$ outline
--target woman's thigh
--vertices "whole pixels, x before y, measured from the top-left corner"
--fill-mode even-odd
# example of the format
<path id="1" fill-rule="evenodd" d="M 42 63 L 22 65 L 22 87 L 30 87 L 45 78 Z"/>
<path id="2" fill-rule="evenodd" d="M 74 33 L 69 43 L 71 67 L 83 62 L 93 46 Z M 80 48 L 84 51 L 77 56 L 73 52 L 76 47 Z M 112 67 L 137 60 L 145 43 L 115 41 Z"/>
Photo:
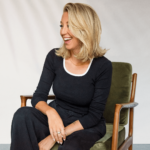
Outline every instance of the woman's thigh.
<path id="1" fill-rule="evenodd" d="M 48 126 L 47 116 L 45 115 L 41 112 L 35 108 L 33 107 L 25 106 L 27 107 L 22 107 L 17 110 L 14 114 L 12 121 L 11 130 L 11 135 L 13 142 L 15 138 L 22 140 L 22 138 L 28 140 L 26 139 L 31 139 L 33 140 L 31 141 L 36 143 L 36 139 L 38 142 L 40 141 L 50 134 Z"/>
<path id="2" fill-rule="evenodd" d="M 45 115 L 39 110 L 33 107 L 27 106 L 26 107 L 22 107 L 17 110 L 14 114 L 14 118 L 20 119 L 21 121 L 21 118 L 28 120 L 29 119 L 35 119 L 35 118 L 39 120 L 39 121 L 47 126 L 48 125 L 47 122 L 48 124 L 48 119 L 46 115 Z"/>

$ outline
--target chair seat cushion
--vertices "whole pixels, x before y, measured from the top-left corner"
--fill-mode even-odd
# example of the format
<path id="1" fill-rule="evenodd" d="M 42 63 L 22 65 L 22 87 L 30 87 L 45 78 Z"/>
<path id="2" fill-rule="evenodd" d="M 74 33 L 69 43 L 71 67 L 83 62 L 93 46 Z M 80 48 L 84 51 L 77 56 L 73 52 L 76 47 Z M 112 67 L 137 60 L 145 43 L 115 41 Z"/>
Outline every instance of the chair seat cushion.
<path id="1" fill-rule="evenodd" d="M 113 124 L 106 124 L 106 135 L 105 133 L 104 137 L 94 143 L 96 144 L 92 145 L 94 146 L 89 149 L 91 150 L 111 150 L 112 138 L 113 128 Z M 119 132 L 118 137 L 118 147 L 122 144 L 125 139 L 125 127 L 121 125 L 120 124 L 118 131 Z"/>
<path id="2" fill-rule="evenodd" d="M 113 129 L 113 124 L 106 124 L 106 133 L 104 137 L 95 142 L 95 145 L 94 143 L 93 147 L 90 148 L 90 150 L 111 150 L 112 137 Z M 125 139 L 125 127 L 121 125 L 120 124 L 118 131 L 119 132 L 118 139 L 118 147 L 122 144 Z M 58 145 L 57 141 L 56 143 L 51 150 L 58 150 L 59 143 Z"/>

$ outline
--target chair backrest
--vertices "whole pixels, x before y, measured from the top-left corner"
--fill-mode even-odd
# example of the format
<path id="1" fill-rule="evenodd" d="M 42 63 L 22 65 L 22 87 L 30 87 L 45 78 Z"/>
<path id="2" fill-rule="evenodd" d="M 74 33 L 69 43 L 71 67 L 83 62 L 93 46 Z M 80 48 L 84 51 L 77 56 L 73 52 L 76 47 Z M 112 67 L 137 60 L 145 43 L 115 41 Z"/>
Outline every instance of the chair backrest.
<path id="1" fill-rule="evenodd" d="M 131 64 L 122 62 L 112 62 L 112 70 L 113 68 L 112 75 L 112 79 L 110 91 L 105 108 L 104 115 L 104 117 L 106 121 L 106 123 L 113 123 L 114 120 L 115 104 L 119 103 L 126 103 L 130 101 L 131 86 L 132 78 L 132 68 Z M 128 109 L 122 109 L 120 115 L 120 124 L 126 125 L 128 122 Z"/>

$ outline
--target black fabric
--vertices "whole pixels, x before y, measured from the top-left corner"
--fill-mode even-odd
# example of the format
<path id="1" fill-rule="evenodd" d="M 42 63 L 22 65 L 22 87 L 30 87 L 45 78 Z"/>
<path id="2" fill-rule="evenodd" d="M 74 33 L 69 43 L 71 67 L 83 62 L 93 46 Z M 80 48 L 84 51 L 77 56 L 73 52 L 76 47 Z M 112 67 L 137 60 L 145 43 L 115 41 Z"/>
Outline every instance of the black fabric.
<path id="1" fill-rule="evenodd" d="M 22 107 L 17 110 L 14 114 L 11 127 L 11 139 L 10 150 L 39 150 L 38 145 L 39 142 L 50 134 L 48 124 L 48 120 L 46 115 L 45 115 L 40 111 L 33 107 L 32 107 L 26 106 L 28 107 Z M 97 141 L 101 138 L 102 138 L 102 134 L 99 134 L 98 130 L 100 130 L 100 128 L 105 128 L 104 124 L 100 122 L 97 126 L 87 129 L 76 131 L 71 134 L 71 135 L 67 136 L 65 141 L 63 141 L 62 146 L 60 143 L 58 150 L 89 150 L 95 143 Z M 53 107 L 58 113 L 62 119 L 65 127 L 81 117 L 82 117 L 82 115 L 73 111 L 64 109 L 57 104 L 55 100 L 51 102 L 50 101 L 49 106 Z M 106 128 L 105 131 L 106 133 Z"/>
<path id="2" fill-rule="evenodd" d="M 93 127 L 99 123 L 99 122 L 104 121 L 103 113 L 104 111 L 108 95 L 110 90 L 112 73 L 112 65 L 110 60 L 109 60 L 104 56 L 96 58 L 94 58 L 90 67 L 86 74 L 81 76 L 75 76 L 68 73 L 64 68 L 64 58 L 56 55 L 55 52 L 58 48 L 54 49 L 52 49 L 47 55 L 44 64 L 41 76 L 37 87 L 33 95 L 33 97 L 31 101 L 32 106 L 35 107 L 35 106 L 39 101 L 43 101 L 47 102 L 47 97 L 49 93 L 51 86 L 53 87 L 53 91 L 56 97 L 55 102 L 65 109 L 69 110 L 73 110 L 74 112 L 79 113 L 83 115 L 79 120 L 85 130 L 86 129 Z M 101 133 L 103 132 L 104 128 L 101 128 Z"/>

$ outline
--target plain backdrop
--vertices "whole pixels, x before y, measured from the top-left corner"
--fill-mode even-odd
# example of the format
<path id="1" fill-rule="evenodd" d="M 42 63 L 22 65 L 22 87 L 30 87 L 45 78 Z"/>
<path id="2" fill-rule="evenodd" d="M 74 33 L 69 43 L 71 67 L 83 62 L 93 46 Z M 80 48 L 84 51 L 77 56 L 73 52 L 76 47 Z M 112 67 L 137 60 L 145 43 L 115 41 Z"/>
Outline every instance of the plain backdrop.
<path id="1" fill-rule="evenodd" d="M 100 45 L 104 48 L 110 49 L 105 55 L 109 60 L 117 62 L 127 62 L 132 64 L 133 72 L 138 74 L 137 79 L 137 84 L 135 101 L 140 104 L 135 108 L 134 121 L 134 137 L 133 144 L 146 144 L 150 143 L 150 116 L 149 118 L 150 110 L 150 50 L 149 52 L 150 44 L 150 0 L 79 0 L 81 1 L 73 0 L 0 0 L 0 144 L 10 144 L 11 138 L 10 137 L 12 119 L 15 112 L 21 106 L 20 95 L 24 95 L 33 94 L 38 84 L 45 58 L 47 54 L 51 49 L 59 47 L 62 43 L 62 39 L 60 35 L 60 22 L 64 5 L 69 2 L 77 2 L 89 4 L 95 9 L 101 21 L 102 27 L 102 33 Z M 26 104 L 31 107 L 30 99 Z M 53 94 L 52 88 L 49 94 Z M 126 137 L 128 133 L 128 126 L 127 128 Z"/>

